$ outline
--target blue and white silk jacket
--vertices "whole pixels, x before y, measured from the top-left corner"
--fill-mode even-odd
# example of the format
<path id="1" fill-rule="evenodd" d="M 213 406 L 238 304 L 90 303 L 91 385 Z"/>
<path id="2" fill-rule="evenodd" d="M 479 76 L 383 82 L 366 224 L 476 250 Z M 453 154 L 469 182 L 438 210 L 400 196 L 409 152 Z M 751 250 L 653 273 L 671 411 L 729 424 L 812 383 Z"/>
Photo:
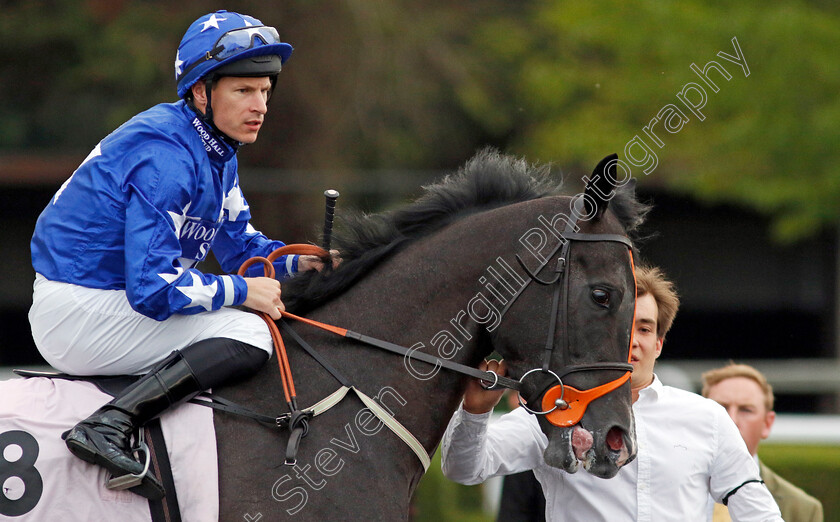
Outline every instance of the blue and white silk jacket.
<path id="1" fill-rule="evenodd" d="M 238 182 L 236 151 L 216 135 L 183 101 L 158 105 L 134 117 L 99 143 L 68 180 L 62 185 L 38 219 L 30 246 L 34 270 L 48 279 L 94 288 L 124 290 L 133 309 L 153 319 L 163 320 L 174 314 L 191 314 L 244 303 L 248 289 L 243 276 L 206 274 L 194 268 L 212 250 L 223 270 L 233 274 L 244 261 L 253 256 L 266 256 L 284 243 L 270 240 L 249 224 L 251 214 Z M 284 256 L 274 262 L 279 275 L 296 272 L 297 256 Z M 252 275 L 261 275 L 263 265 L 255 264 Z"/>

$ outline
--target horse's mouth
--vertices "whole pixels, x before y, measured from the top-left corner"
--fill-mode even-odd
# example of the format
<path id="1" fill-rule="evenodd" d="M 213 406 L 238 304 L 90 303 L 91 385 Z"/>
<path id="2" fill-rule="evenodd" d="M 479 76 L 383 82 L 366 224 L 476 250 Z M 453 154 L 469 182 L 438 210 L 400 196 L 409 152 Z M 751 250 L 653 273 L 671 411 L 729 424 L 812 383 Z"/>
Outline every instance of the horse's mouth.
<path id="1" fill-rule="evenodd" d="M 548 465 L 562 469 L 567 472 L 575 474 L 582 466 L 585 471 L 602 478 L 610 478 L 616 475 L 621 467 L 632 461 L 636 454 L 633 437 L 625 430 L 617 426 L 613 426 L 604 434 L 598 431 L 593 434 L 581 426 L 577 425 L 572 428 L 565 429 L 562 434 L 550 440 L 544 455 L 545 460 Z"/>

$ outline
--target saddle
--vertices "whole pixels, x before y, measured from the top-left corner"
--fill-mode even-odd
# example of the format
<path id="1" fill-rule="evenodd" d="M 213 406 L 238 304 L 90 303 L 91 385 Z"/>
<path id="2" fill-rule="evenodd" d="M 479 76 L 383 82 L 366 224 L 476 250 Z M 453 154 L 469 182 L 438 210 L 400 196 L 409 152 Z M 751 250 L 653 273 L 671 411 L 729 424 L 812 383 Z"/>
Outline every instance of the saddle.
<path id="1" fill-rule="evenodd" d="M 145 472 L 151 470 L 164 486 L 165 494 L 163 498 L 148 501 L 152 522 L 180 522 L 181 518 L 175 485 L 164 436 L 159 418 L 156 418 L 142 426 L 142 435 L 145 457 Z M 86 382 L 94 385 L 98 389 L 109 396 L 114 397 L 138 380 L 140 376 L 123 375 L 117 376 L 78 376 L 57 372 L 14 369 L 13 373 L 21 377 L 28 378 L 36 377 Z M 135 476 L 126 476 L 113 479 L 108 484 L 109 489 L 129 489 L 138 482 L 130 480 Z"/>

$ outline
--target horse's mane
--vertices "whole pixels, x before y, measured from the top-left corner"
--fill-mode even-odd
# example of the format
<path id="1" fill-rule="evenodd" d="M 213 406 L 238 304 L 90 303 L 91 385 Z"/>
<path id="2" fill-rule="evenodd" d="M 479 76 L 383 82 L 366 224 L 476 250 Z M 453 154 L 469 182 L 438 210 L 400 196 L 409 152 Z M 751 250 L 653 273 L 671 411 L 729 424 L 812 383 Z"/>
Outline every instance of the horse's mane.
<path id="1" fill-rule="evenodd" d="M 323 273 L 309 272 L 300 274 L 283 284 L 283 298 L 288 310 L 294 313 L 303 313 L 339 294 L 372 270 L 374 266 L 409 242 L 429 234 L 464 216 L 502 206 L 559 194 L 561 184 L 551 179 L 549 166 L 532 164 L 522 159 L 504 155 L 491 147 L 479 152 L 454 174 L 448 175 L 438 182 L 423 187 L 424 192 L 418 199 L 404 207 L 378 214 L 343 212 L 338 218 L 332 245 L 340 251 L 342 260 L 340 267 L 336 270 L 327 269 Z M 632 190 L 618 191 L 610 202 L 610 208 L 628 232 L 634 230 L 642 221 L 647 208 L 636 201 Z"/>

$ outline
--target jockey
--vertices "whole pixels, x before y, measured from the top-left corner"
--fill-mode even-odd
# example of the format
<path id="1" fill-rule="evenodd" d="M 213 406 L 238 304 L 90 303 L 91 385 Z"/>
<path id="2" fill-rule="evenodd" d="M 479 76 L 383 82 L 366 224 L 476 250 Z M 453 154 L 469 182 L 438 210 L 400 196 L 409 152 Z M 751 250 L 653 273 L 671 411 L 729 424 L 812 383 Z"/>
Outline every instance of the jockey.
<path id="1" fill-rule="evenodd" d="M 279 280 L 258 276 L 261 264 L 246 276 L 205 274 L 194 267 L 212 250 L 223 270 L 232 275 L 247 258 L 267 255 L 284 244 L 269 239 L 249 225 L 250 211 L 239 185 L 236 153 L 243 144 L 255 142 L 281 69 L 293 48 L 280 40 L 277 30 L 250 16 L 221 10 L 198 19 L 186 31 L 175 57 L 178 103 L 161 104 L 139 114 L 102 140 L 57 192 L 38 219 L 30 246 L 36 277 L 29 317 L 35 342 L 44 359 L 59 371 L 79 375 L 143 375 L 138 381 L 64 435 L 67 446 L 78 458 L 107 468 L 114 476 L 142 473 L 143 467 L 132 455 L 131 436 L 142 424 L 202 391 L 254 374 L 269 358 L 273 347 L 267 325 L 256 315 L 230 306 L 240 304 L 279 319 L 283 307 Z M 324 266 L 315 256 L 284 256 L 274 262 L 281 277 Z M 149 474 L 132 491 L 153 499 L 164 492 L 157 478 Z"/>

